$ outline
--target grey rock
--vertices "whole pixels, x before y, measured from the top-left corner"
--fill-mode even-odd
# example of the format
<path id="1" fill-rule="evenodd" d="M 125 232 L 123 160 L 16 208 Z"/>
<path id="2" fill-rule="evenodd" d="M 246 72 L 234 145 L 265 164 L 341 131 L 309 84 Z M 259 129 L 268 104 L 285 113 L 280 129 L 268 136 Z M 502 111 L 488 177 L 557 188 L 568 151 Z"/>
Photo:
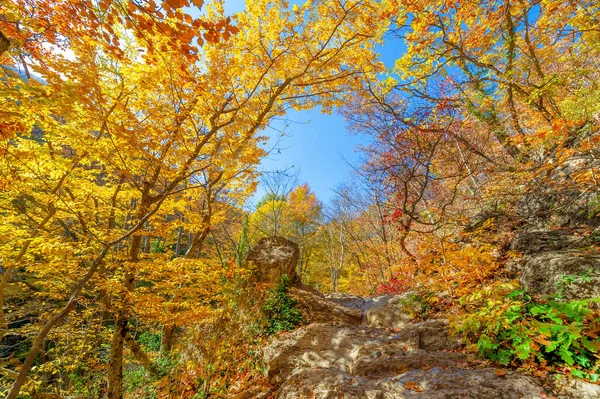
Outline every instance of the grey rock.
<path id="1" fill-rule="evenodd" d="M 406 295 L 367 298 L 339 295 L 324 297 L 296 287 L 292 290 L 300 291 L 304 301 L 317 301 L 324 311 L 319 311 L 318 322 L 303 326 L 294 331 L 274 337 L 263 349 L 263 356 L 271 383 L 278 387 L 274 394 L 277 399 L 311 398 L 316 399 L 456 399 L 540 399 L 557 398 L 540 380 L 528 374 L 507 369 L 481 368 L 471 362 L 468 356 L 458 350 L 461 342 L 448 331 L 448 322 L 444 320 L 430 320 L 418 323 L 402 310 Z M 559 399 L 590 399 L 597 396 L 597 386 L 563 379 L 562 384 L 554 387 Z M 343 323 L 334 316 L 335 311 L 326 309 L 335 309 L 344 313 L 363 315 L 363 323 Z M 392 312 L 392 317 L 385 316 L 386 312 Z M 332 315 L 327 319 L 327 311 Z"/>
<path id="2" fill-rule="evenodd" d="M 521 231 L 513 240 L 510 245 L 511 249 L 525 254 L 519 261 L 512 261 L 507 266 L 507 271 L 520 272 L 520 282 L 529 294 L 540 296 L 558 296 L 565 300 L 590 298 L 600 296 L 600 255 L 590 239 L 581 235 L 575 235 L 569 231 L 559 230 L 538 230 L 534 231 Z"/>
<path id="3" fill-rule="evenodd" d="M 326 294 L 325 297 L 330 301 L 341 305 L 347 307 L 352 308 L 361 309 L 361 307 L 368 299 L 363 298 L 355 295 L 342 293 L 334 293 L 332 294 Z"/>
<path id="4" fill-rule="evenodd" d="M 366 380 L 337 370 L 323 369 L 301 369 L 294 376 L 284 381 L 277 392 L 276 399 L 295 399 L 304 398 L 327 399 L 362 399 L 369 398 L 367 391 Z"/>
<path id="5" fill-rule="evenodd" d="M 547 174 L 537 180 L 537 186 L 530 187 L 530 193 L 524 196 L 519 203 L 517 212 L 527 223 L 529 228 L 539 230 L 545 230 L 552 226 L 576 227 L 581 225 L 598 226 L 600 222 L 600 215 L 597 211 L 598 193 L 580 185 L 571 178 L 574 174 L 599 166 L 597 158 L 590 153 L 580 153 L 555 168 Z"/>
<path id="6" fill-rule="evenodd" d="M 408 299 L 408 295 L 397 295 L 393 296 L 383 296 L 371 298 L 362 305 L 361 310 L 363 310 L 365 315 L 364 323 L 369 326 L 383 328 L 401 328 L 412 321 L 412 317 L 407 306 Z"/>
<path id="7" fill-rule="evenodd" d="M 547 394 L 539 381 L 529 375 L 518 373 L 508 373 L 504 376 L 498 376 L 495 369 L 467 369 L 435 367 L 427 370 L 413 370 L 393 377 L 379 384 L 393 398 L 456 399 L 460 398 L 471 399 L 535 399 L 548 398 Z M 417 385 L 422 391 L 415 391 L 406 387 Z"/>
<path id="8" fill-rule="evenodd" d="M 359 310 L 364 313 L 363 324 L 367 326 L 383 328 L 400 328 L 412 321 L 409 297 L 410 293 L 398 295 L 388 295 L 366 298 L 362 298 L 350 295 L 337 295 L 327 296 L 328 300 L 346 307 Z"/>
<path id="9" fill-rule="evenodd" d="M 345 307 L 334 302 L 328 300 L 319 292 L 301 284 L 297 284 L 290 289 L 289 293 L 297 302 L 297 306 L 303 313 L 307 321 L 311 323 L 327 323 L 335 325 L 342 325 L 346 324 L 355 325 L 361 325 L 363 318 L 363 313 L 357 309 Z"/>
<path id="10" fill-rule="evenodd" d="M 550 251 L 527 255 L 523 257 L 520 283 L 528 293 L 540 296 L 549 296 L 558 293 L 562 290 L 563 299 L 580 299 L 596 297 L 600 296 L 600 253 L 580 250 L 563 250 L 561 251 Z"/>
<path id="11" fill-rule="evenodd" d="M 274 384 L 281 383 L 300 371 L 307 368 L 334 369 L 343 372 L 349 372 L 358 355 L 358 351 L 363 344 L 370 342 L 374 342 L 381 338 L 380 332 L 375 329 L 361 326 L 348 327 L 331 325 L 322 323 L 317 323 L 302 327 L 290 333 L 283 334 L 263 349 L 263 358 L 269 370 L 269 376 Z"/>
<path id="12" fill-rule="evenodd" d="M 273 383 L 279 386 L 276 397 L 282 399 L 312 397 L 316 399 L 345 398 L 349 399 L 368 398 L 378 399 L 397 398 L 458 398 L 481 399 L 493 398 L 524 399 L 548 398 L 541 383 L 527 374 L 506 372 L 506 375 L 498 375 L 495 369 L 469 369 L 466 355 L 450 350 L 458 348 L 458 341 L 448 334 L 446 321 L 432 320 L 425 322 L 408 325 L 400 331 L 363 326 L 333 326 L 326 324 L 314 324 L 303 327 L 291 333 L 280 336 L 264 349 L 264 357 L 269 369 L 269 375 Z"/>
<path id="13" fill-rule="evenodd" d="M 450 334 L 448 328 L 448 322 L 445 320 L 428 320 L 423 322 L 407 325 L 400 332 L 393 336 L 393 340 L 398 340 L 404 342 L 410 342 L 410 347 L 427 351 L 457 350 L 461 345 L 458 338 Z"/>
<path id="14" fill-rule="evenodd" d="M 568 399 L 572 398 L 583 399 L 595 399 L 600 398 L 600 385 L 586 382 L 585 381 L 563 378 L 555 381 L 555 388 L 558 392 L 557 399 Z"/>
<path id="15" fill-rule="evenodd" d="M 526 231 L 522 232 L 515 237 L 511 243 L 510 249 L 528 254 L 546 251 L 554 251 L 568 249 L 584 248 L 592 244 L 582 236 L 575 236 L 571 233 L 567 231 L 556 230 L 554 231 Z"/>

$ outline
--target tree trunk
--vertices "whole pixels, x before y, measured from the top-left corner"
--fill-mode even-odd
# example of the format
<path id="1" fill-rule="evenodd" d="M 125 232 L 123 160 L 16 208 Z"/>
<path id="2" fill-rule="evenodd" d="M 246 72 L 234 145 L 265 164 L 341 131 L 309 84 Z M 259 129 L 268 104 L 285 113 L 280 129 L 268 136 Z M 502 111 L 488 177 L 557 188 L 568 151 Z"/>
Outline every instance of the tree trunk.
<path id="1" fill-rule="evenodd" d="M 179 257 L 180 256 L 181 248 L 181 242 L 183 230 L 183 228 L 181 225 L 178 229 L 177 240 L 175 250 L 175 257 Z"/>
<path id="2" fill-rule="evenodd" d="M 42 329 L 33 342 L 30 350 L 18 373 L 16 378 L 6 399 L 15 399 L 19 393 L 22 386 L 27 380 L 27 375 L 32 366 L 35 359 L 42 347 L 48 334 L 55 325 L 72 311 L 76 305 L 83 288 L 96 272 L 112 245 L 108 243 L 102 250 L 94 261 L 86 274 L 75 286 L 71 293 L 71 297 L 69 301 L 62 310 L 57 313 L 47 321 Z"/>
<path id="3" fill-rule="evenodd" d="M 175 333 L 175 326 L 171 324 L 172 325 L 165 325 L 163 328 L 163 334 L 161 338 L 161 342 L 160 349 L 161 355 L 165 356 L 168 355 L 171 351 L 173 344 Z"/>
<path id="4" fill-rule="evenodd" d="M 8 38 L 0 31 L 0 56 L 6 51 L 8 50 L 10 46 L 10 42 Z"/>
<path id="5" fill-rule="evenodd" d="M 143 350 L 141 346 L 135 339 L 131 334 L 126 334 L 125 339 L 126 344 L 132 352 L 136 360 L 143 365 L 146 370 L 154 377 L 156 378 L 160 377 L 160 372 L 156 365 L 152 362 L 148 356 Z"/>
<path id="6" fill-rule="evenodd" d="M 203 216 L 202 223 L 203 229 L 196 232 L 190 245 L 190 246 L 184 256 L 185 259 L 190 259 L 197 254 L 196 256 L 197 258 L 204 242 L 211 230 L 210 222 L 211 220 L 211 216 L 210 205 L 207 213 Z"/>
<path id="7" fill-rule="evenodd" d="M 110 358 L 107 376 L 107 399 L 123 399 L 122 386 L 123 362 L 124 345 L 128 331 L 128 320 L 130 315 L 128 294 L 134 290 L 135 286 L 135 270 L 127 270 L 125 276 L 123 283 L 124 289 L 120 294 L 120 307 L 116 309 L 115 324 L 115 328 L 111 342 L 111 347 Z M 139 235 L 134 235 L 131 240 L 128 257 L 129 261 L 134 264 L 138 261 L 140 251 L 142 248 L 143 237 Z M 137 215 L 137 220 L 140 221 L 145 217 L 150 205 L 149 194 L 149 186 L 147 186 L 140 203 L 140 208 Z"/>
<path id="8" fill-rule="evenodd" d="M 125 339 L 128 332 L 128 319 L 121 313 L 117 318 L 111 344 L 110 361 L 107 378 L 108 379 L 107 398 L 110 399 L 122 399 L 123 397 L 122 389 L 123 355 Z"/>

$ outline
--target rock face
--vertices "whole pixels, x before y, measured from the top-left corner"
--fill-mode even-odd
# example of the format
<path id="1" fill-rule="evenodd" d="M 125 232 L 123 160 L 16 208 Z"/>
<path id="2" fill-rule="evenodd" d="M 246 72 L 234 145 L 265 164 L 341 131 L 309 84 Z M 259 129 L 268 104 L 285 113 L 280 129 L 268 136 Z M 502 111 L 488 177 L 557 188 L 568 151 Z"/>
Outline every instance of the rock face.
<path id="1" fill-rule="evenodd" d="M 598 167 L 598 161 L 592 152 L 588 153 L 580 153 L 565 162 L 551 171 L 549 175 L 537 182 L 535 191 L 524 196 L 518 204 L 518 214 L 526 220 L 528 227 L 537 230 L 546 230 L 548 226 L 577 227 L 584 225 L 588 225 L 596 227 L 600 225 L 600 215 L 597 211 L 599 194 L 595 191 L 579 185 L 570 177 L 593 167 Z"/>
<path id="2" fill-rule="evenodd" d="M 543 230 L 541 231 L 526 231 L 522 232 L 515 237 L 511 243 L 510 248 L 516 251 L 522 252 L 526 254 L 534 254 L 547 251 L 558 251 L 568 249 L 581 249 L 592 245 L 588 240 L 581 236 L 574 236 L 570 232 L 559 230 L 551 231 Z"/>
<path id="3" fill-rule="evenodd" d="M 524 254 L 522 261 L 514 264 L 514 271 L 521 271 L 521 285 L 531 294 L 542 296 L 561 294 L 564 299 L 583 299 L 600 295 L 600 254 L 592 239 L 583 238 L 581 233 L 596 228 L 600 225 L 600 213 L 598 209 L 599 195 L 598 191 L 580 184 L 572 177 L 598 166 L 598 160 L 591 151 L 577 154 L 571 158 L 559 163 L 552 169 L 532 183 L 532 191 L 522 197 L 517 206 L 517 215 L 522 223 L 516 236 L 511 245 L 511 249 Z"/>
<path id="4" fill-rule="evenodd" d="M 291 282 L 296 281 L 296 267 L 299 257 L 299 250 L 297 244 L 282 237 L 273 237 L 271 238 L 264 238 L 260 239 L 252 250 L 248 254 L 246 261 L 252 263 L 256 269 L 257 278 L 261 282 L 269 284 L 278 284 L 283 274 L 288 276 Z"/>
<path id="5" fill-rule="evenodd" d="M 508 399 L 591 398 L 600 393 L 600 387 L 590 384 L 565 384 L 556 395 L 546 389 L 540 380 L 528 374 L 501 369 L 479 367 L 466 355 L 457 351 L 460 345 L 456 338 L 449 334 L 446 320 L 433 320 L 417 323 L 408 319 L 408 313 L 400 317 L 401 310 L 393 305 L 401 303 L 404 297 L 394 296 L 364 299 L 350 296 L 338 297 L 331 298 L 320 297 L 320 301 L 329 301 L 337 306 L 360 311 L 363 315 L 362 324 L 344 323 L 338 319 L 332 322 L 322 320 L 302 327 L 292 332 L 280 335 L 264 348 L 263 353 L 270 380 L 278 388 L 273 397 L 280 399 L 312 398 L 317 399 L 388 399 L 417 398 L 450 399 L 458 398 L 481 399 L 503 398 Z M 380 325 L 389 323 L 376 317 L 368 318 L 365 313 L 384 315 L 386 309 L 396 312 L 394 328 L 385 328 Z"/>
<path id="6" fill-rule="evenodd" d="M 520 280 L 522 286 L 531 294 L 542 296 L 549 296 L 558 294 L 565 300 L 591 298 L 600 296 L 600 254 L 577 250 L 564 250 L 560 251 L 547 251 L 524 256 Z"/>
<path id="7" fill-rule="evenodd" d="M 523 253 L 523 257 L 518 266 L 520 273 L 520 284 L 531 294 L 544 297 L 558 295 L 567 300 L 590 298 L 600 296 L 600 255 L 589 239 L 574 235 L 571 231 L 555 230 L 544 230 L 540 231 L 521 231 L 511 243 L 511 249 Z"/>

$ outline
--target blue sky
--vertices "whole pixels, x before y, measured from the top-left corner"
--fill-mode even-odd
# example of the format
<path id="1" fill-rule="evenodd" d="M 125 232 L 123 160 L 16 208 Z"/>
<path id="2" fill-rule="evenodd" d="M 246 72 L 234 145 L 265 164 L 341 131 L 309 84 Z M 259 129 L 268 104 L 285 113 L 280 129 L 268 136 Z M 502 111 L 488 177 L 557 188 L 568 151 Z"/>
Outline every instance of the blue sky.
<path id="1" fill-rule="evenodd" d="M 319 199 L 325 203 L 329 201 L 333 195 L 333 190 L 341 183 L 351 178 L 352 167 L 348 163 L 355 164 L 360 158 L 360 154 L 355 150 L 358 145 L 366 143 L 366 137 L 358 135 L 348 135 L 343 117 L 335 112 L 330 115 L 321 113 L 319 108 L 307 111 L 290 111 L 286 116 L 288 125 L 285 130 L 285 137 L 281 138 L 281 128 L 284 122 L 278 122 L 274 124 L 275 129 L 269 129 L 263 134 L 272 137 L 268 146 L 270 149 L 277 144 L 277 148 L 262 162 L 260 169 L 268 171 L 281 170 L 292 167 L 301 171 L 300 182 L 307 182 Z M 402 51 L 400 43 L 391 43 L 379 49 L 383 62 L 389 67 L 393 66 L 395 59 L 399 58 Z M 225 9 L 227 14 L 232 14 L 244 10 L 244 0 L 225 0 Z M 259 190 L 250 202 L 255 202 L 264 194 Z"/>
<path id="2" fill-rule="evenodd" d="M 365 142 L 365 138 L 359 135 L 348 135 L 345 129 L 345 123 L 343 117 L 337 114 L 321 114 L 317 108 L 309 111 L 292 111 L 287 114 L 288 126 L 282 139 L 280 132 L 269 128 L 265 133 L 272 137 L 269 146 L 278 146 L 261 164 L 261 170 L 283 170 L 289 167 L 300 171 L 300 182 L 307 182 L 320 200 L 325 202 L 329 200 L 333 194 L 332 190 L 340 183 L 348 178 L 350 174 L 351 166 L 347 163 L 356 163 L 360 156 L 355 150 L 358 145 Z M 260 191 L 256 196 L 261 196 Z"/>

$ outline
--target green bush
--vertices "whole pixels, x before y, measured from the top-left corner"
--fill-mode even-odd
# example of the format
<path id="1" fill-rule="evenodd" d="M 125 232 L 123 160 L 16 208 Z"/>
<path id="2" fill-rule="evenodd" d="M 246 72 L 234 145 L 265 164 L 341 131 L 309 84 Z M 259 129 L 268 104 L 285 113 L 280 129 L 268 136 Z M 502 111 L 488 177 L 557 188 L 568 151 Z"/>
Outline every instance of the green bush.
<path id="1" fill-rule="evenodd" d="M 157 399 L 158 397 L 153 378 L 143 367 L 139 366 L 133 369 L 124 368 L 123 372 L 123 389 L 126 394 L 126 396 L 133 397 L 140 399 Z"/>
<path id="2" fill-rule="evenodd" d="M 569 370 L 574 377 L 587 378 L 593 382 L 600 380 L 600 363 L 598 355 L 600 351 L 600 316 L 598 312 L 591 309 L 599 300 L 584 300 L 565 302 L 559 302 L 554 300 L 542 301 L 535 301 L 522 290 L 514 290 L 499 300 L 492 298 L 483 298 L 483 305 L 470 313 L 463 316 L 458 329 L 477 352 L 483 357 L 504 365 L 509 364 L 541 368 L 546 371 Z"/>
<path id="3" fill-rule="evenodd" d="M 147 351 L 152 351 L 157 352 L 160 350 L 161 340 L 161 334 L 154 332 L 146 331 L 141 333 L 137 339 L 138 341 L 143 347 Z"/>
<path id="4" fill-rule="evenodd" d="M 288 295 L 289 279 L 287 275 L 283 275 L 280 282 L 277 287 L 269 292 L 265 301 L 262 307 L 262 313 L 265 319 L 265 324 L 262 329 L 265 335 L 269 335 L 284 331 L 288 331 L 292 330 L 298 325 L 306 322 L 300 310 L 296 308 L 296 301 Z"/>

